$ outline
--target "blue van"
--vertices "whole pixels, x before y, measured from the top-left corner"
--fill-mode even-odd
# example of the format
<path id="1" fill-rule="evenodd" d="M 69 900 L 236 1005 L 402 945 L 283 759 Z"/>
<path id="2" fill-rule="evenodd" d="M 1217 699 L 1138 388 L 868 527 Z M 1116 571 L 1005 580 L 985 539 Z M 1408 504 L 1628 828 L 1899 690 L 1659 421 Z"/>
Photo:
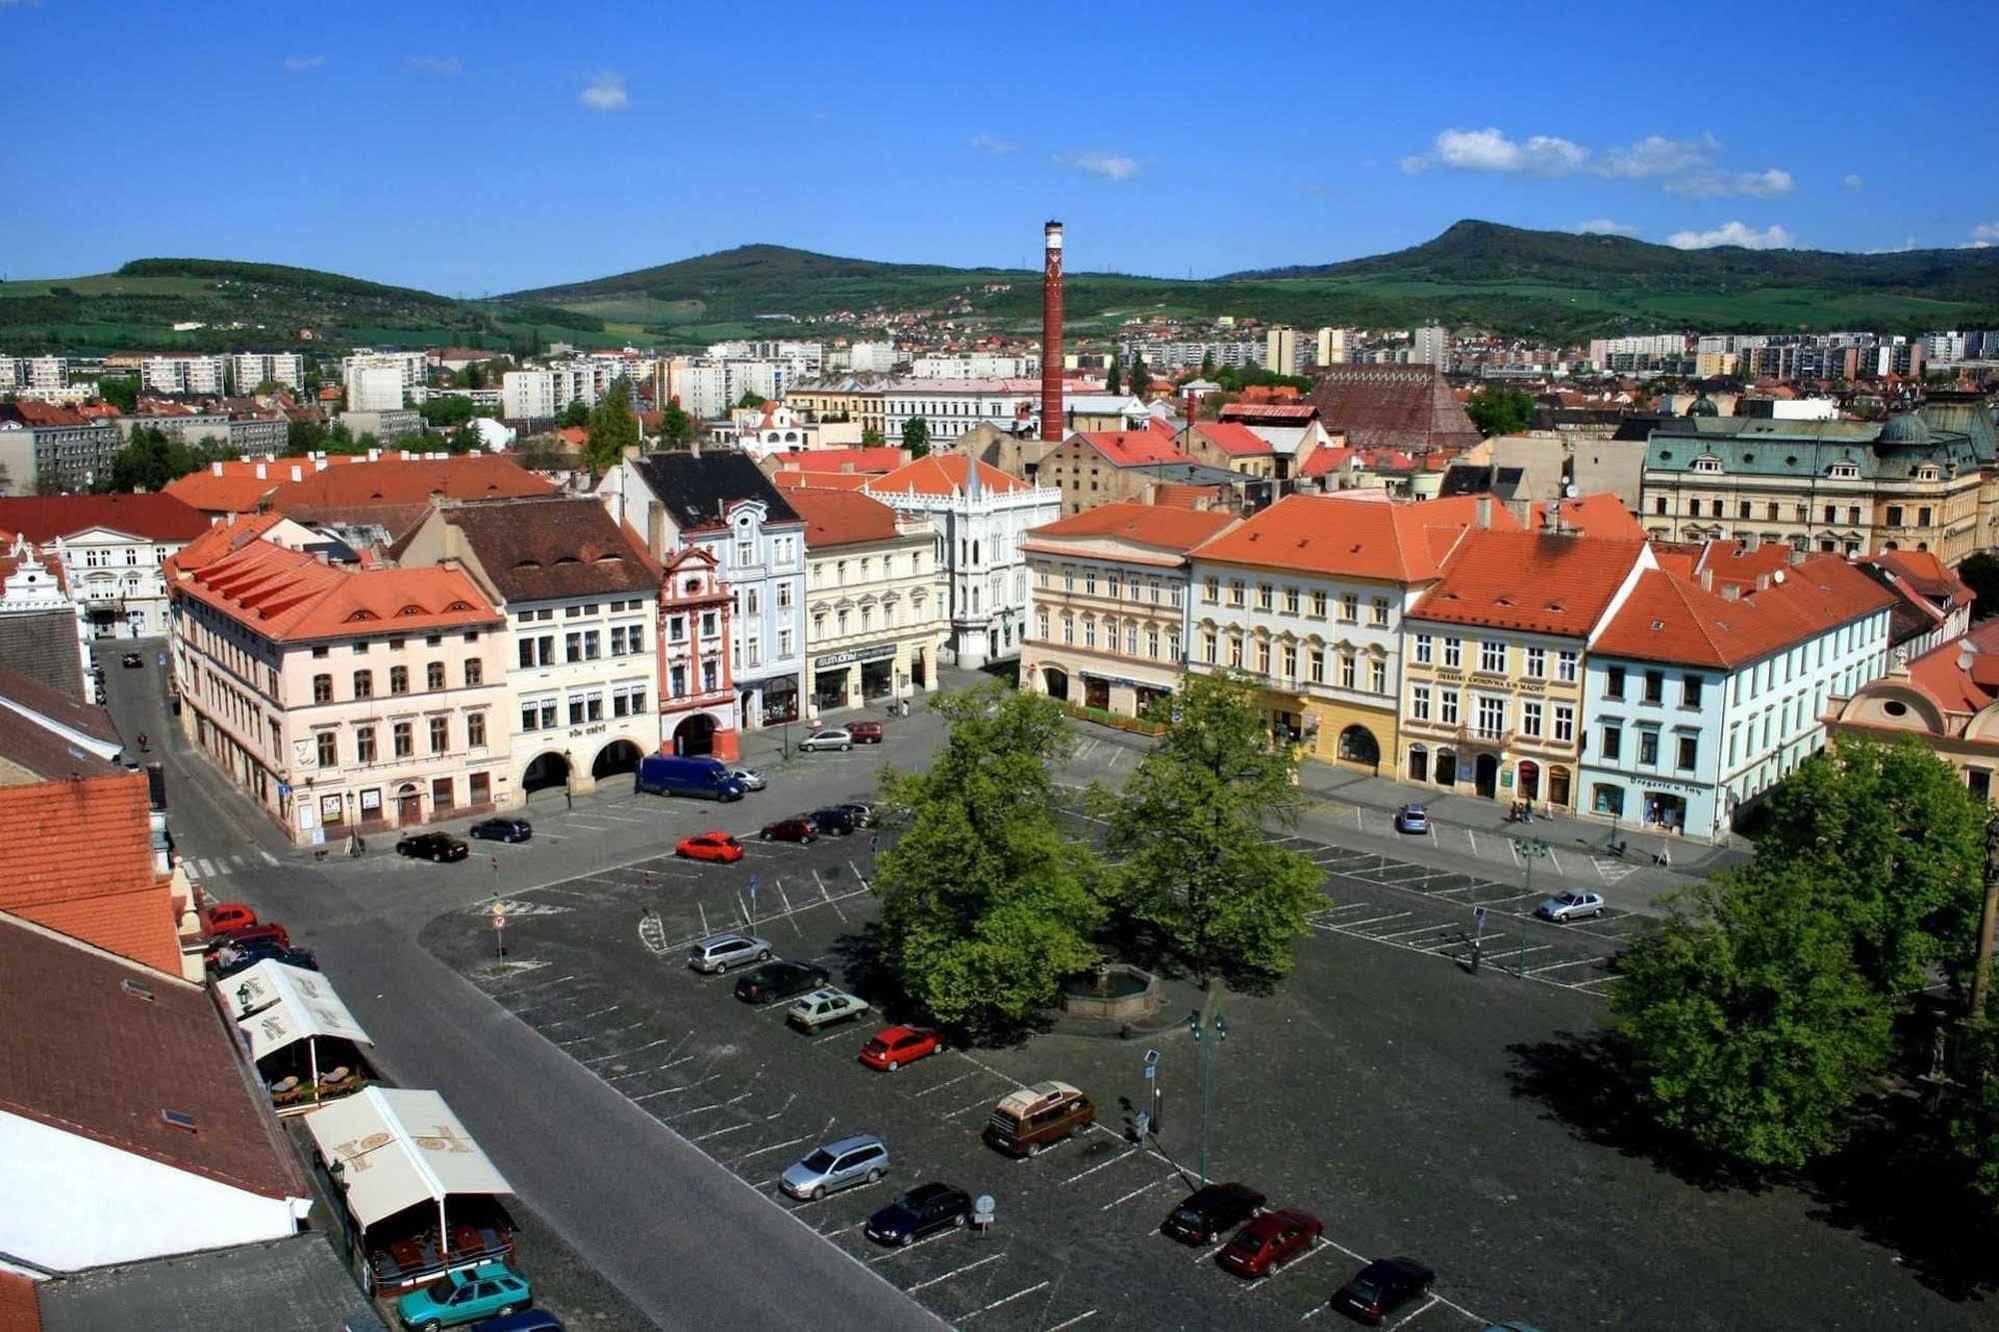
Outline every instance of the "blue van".
<path id="1" fill-rule="evenodd" d="M 642 759 L 635 775 L 635 793 L 665 794 L 733 802 L 743 797 L 745 786 L 719 761 L 710 757 L 693 757 L 654 755 Z"/>

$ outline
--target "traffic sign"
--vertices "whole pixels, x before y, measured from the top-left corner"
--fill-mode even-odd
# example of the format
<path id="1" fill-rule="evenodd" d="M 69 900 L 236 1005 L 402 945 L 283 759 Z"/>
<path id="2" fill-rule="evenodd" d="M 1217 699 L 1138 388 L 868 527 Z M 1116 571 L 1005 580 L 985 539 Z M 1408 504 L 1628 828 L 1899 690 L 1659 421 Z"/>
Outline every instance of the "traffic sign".
<path id="1" fill-rule="evenodd" d="M 1474 913 L 1475 929 L 1477 932 L 1482 933 L 1487 917 L 1486 909 L 1482 906 L 1476 908 Z"/>
<path id="2" fill-rule="evenodd" d="M 493 926 L 497 932 L 504 929 L 506 917 L 503 913 L 495 912 L 493 915 Z"/>
<path id="3" fill-rule="evenodd" d="M 1156 1065 L 1148 1062 L 1144 1067 L 1143 1072 L 1145 1079 L 1152 1080 L 1156 1077 Z"/>
<path id="4" fill-rule="evenodd" d="M 1160 1052 L 1156 1049 L 1149 1049 L 1145 1052 L 1144 1059 L 1144 1063 L 1148 1070 L 1157 1064 L 1160 1057 Z"/>
<path id="5" fill-rule="evenodd" d="M 287 783 L 278 783 L 278 793 L 281 798 L 289 796 L 292 792 L 291 786 Z"/>
<path id="6" fill-rule="evenodd" d="M 748 883 L 749 889 L 752 894 L 756 892 L 759 881 L 759 876 L 753 873 L 749 878 Z"/>

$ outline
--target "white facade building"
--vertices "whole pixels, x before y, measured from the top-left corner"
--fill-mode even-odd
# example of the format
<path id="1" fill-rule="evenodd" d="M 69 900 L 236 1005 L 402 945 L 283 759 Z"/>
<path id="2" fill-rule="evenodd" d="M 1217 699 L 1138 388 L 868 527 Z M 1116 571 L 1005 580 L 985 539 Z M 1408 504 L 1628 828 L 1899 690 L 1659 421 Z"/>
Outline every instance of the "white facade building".
<path id="1" fill-rule="evenodd" d="M 358 351 L 342 360 L 343 386 L 348 390 L 350 409 L 359 410 L 353 406 L 353 378 L 357 370 L 390 368 L 396 371 L 401 389 L 408 393 L 427 383 L 428 365 L 428 353 L 424 351 L 408 352 L 384 352 Z M 399 399 L 393 406 L 403 406 Z"/>
<path id="2" fill-rule="evenodd" d="M 896 345 L 889 341 L 855 341 L 847 350 L 847 368 L 854 373 L 890 373 L 897 363 Z"/>
<path id="3" fill-rule="evenodd" d="M 947 445 L 980 424 L 991 424 L 1005 431 L 1033 427 L 1038 420 L 1040 380 L 1025 378 L 1005 380 L 940 380 L 900 379 L 883 386 L 884 438 L 899 443 L 906 422 L 919 417 L 926 421 L 932 446 Z"/>
<path id="4" fill-rule="evenodd" d="M 349 369 L 346 378 L 347 410 L 351 412 L 377 412 L 400 411 L 405 407 L 405 384 L 399 371 L 394 366 L 360 366 Z"/>
<path id="5" fill-rule="evenodd" d="M 297 353 L 253 353 L 237 353 L 230 358 L 230 374 L 236 393 L 251 394 L 259 384 L 269 381 L 295 390 L 303 385 L 303 358 Z"/>
<path id="6" fill-rule="evenodd" d="M 724 341 L 712 344 L 707 349 L 708 358 L 715 361 L 748 360 L 792 361 L 802 363 L 804 368 L 798 372 L 798 377 L 815 377 L 823 372 L 825 360 L 823 344 L 804 340 L 759 340 Z"/>
<path id="7" fill-rule="evenodd" d="M 1411 363 L 1435 365 L 1441 368 L 1448 366 L 1449 339 L 1446 329 L 1436 326 L 1427 326 L 1415 329 L 1409 359 Z"/>
<path id="8" fill-rule="evenodd" d="M 930 355 L 916 358 L 911 364 L 910 375 L 918 379 L 970 380 L 1014 379 L 1036 376 L 1040 373 L 1040 358 L 1034 354 L 1008 355 L 973 353 L 962 355 Z"/>
<path id="9" fill-rule="evenodd" d="M 52 393 L 69 387 L 68 360 L 58 356 L 22 357 L 0 356 L 0 392 L 34 390 Z"/>
<path id="10" fill-rule="evenodd" d="M 226 382 L 228 358 L 221 355 L 207 356 L 149 356 L 141 364 L 141 385 L 148 391 L 170 394 L 224 394 L 228 388 Z"/>

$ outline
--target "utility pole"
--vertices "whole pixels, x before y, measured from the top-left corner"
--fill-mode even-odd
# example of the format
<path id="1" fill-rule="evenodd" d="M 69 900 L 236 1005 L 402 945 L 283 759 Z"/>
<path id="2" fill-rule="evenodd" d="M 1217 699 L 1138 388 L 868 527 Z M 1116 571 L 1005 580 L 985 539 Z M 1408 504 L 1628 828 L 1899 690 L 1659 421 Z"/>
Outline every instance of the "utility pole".
<path id="1" fill-rule="evenodd" d="M 1995 944 L 1995 916 L 1999 916 L 1999 818 L 1988 817 L 1985 840 L 1985 856 L 1984 871 L 1985 893 L 1977 942 L 1976 960 L 1969 1018 L 1975 1021 L 1985 1017 Z"/>
<path id="2" fill-rule="evenodd" d="M 1203 1072 L 1202 1103 L 1201 1154 L 1200 1178 L 1203 1188 L 1209 1183 L 1209 1159 L 1213 1057 L 1215 1049 L 1228 1035 L 1226 1020 L 1217 1012 L 1205 1026 L 1200 1011 L 1192 1011 L 1188 1018 L 1189 1029 L 1196 1043 L 1201 1047 Z"/>
<path id="3" fill-rule="evenodd" d="M 1551 846 L 1545 839 L 1530 837 L 1513 838 L 1514 846 L 1522 859 L 1524 868 L 1524 880 L 1523 893 L 1531 899 L 1532 893 L 1532 869 L 1536 860 L 1551 854 Z M 1522 979 L 1526 978 L 1525 959 L 1525 930 L 1519 933 L 1519 953 L 1517 959 L 1517 976 Z"/>

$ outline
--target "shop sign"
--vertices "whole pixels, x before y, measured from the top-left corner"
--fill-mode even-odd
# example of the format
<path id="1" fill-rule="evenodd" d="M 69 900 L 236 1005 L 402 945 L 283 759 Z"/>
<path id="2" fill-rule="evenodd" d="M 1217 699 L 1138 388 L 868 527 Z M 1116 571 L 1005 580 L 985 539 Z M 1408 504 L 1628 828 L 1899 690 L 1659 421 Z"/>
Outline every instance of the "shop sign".
<path id="1" fill-rule="evenodd" d="M 826 669 L 840 665 L 881 660 L 894 657 L 898 649 L 898 644 L 891 643 L 821 656 L 814 659 L 814 669 Z"/>

